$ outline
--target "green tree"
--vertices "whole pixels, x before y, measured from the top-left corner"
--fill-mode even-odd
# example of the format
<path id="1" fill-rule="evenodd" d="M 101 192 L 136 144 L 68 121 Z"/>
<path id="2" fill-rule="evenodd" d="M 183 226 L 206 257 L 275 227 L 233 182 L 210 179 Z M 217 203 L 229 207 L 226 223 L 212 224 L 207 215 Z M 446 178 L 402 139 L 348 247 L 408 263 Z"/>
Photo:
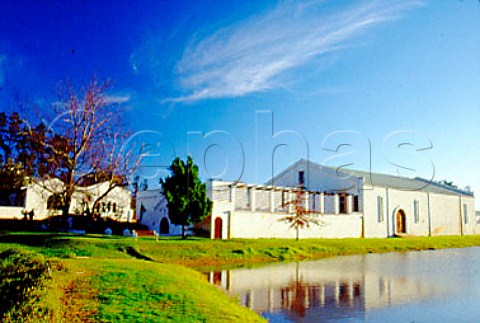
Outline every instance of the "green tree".
<path id="1" fill-rule="evenodd" d="M 174 224 L 178 225 L 182 225 L 182 237 L 186 239 L 186 226 L 200 222 L 211 214 L 212 206 L 212 202 L 207 195 L 206 185 L 199 180 L 198 168 L 194 163 L 190 155 L 185 162 L 177 156 L 169 167 L 171 174 L 169 177 L 159 180 L 168 203 L 168 209 L 170 221 Z"/>
<path id="2" fill-rule="evenodd" d="M 30 176 L 32 170 L 29 164 L 31 152 L 25 149 L 28 143 L 28 141 L 24 134 L 24 124 L 18 113 L 14 111 L 9 117 L 5 112 L 0 112 L 0 205 L 12 205 L 12 193 L 16 196 L 15 201 L 15 205 L 23 205 L 21 199 L 25 198 L 24 191 L 22 194 L 22 188 L 28 184 L 28 176 Z"/>

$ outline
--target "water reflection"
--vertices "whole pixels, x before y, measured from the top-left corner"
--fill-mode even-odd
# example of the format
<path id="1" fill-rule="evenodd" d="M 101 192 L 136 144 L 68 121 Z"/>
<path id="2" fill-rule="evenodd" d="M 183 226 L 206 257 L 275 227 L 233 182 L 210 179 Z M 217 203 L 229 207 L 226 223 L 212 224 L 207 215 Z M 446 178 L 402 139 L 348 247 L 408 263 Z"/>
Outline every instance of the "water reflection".
<path id="1" fill-rule="evenodd" d="M 210 283 L 220 286 L 232 294 L 238 296 L 240 303 L 258 312 L 275 322 L 316 322 L 342 318 L 355 318 L 364 321 L 369 313 L 391 307 L 414 303 L 423 303 L 475 294 L 480 289 L 477 284 L 479 272 L 475 271 L 476 275 L 464 275 L 480 265 L 480 253 L 477 248 L 467 249 L 393 254 L 341 257 L 316 261 L 270 265 L 259 268 L 209 272 Z"/>
<path id="2" fill-rule="evenodd" d="M 348 282 L 342 282 L 337 285 L 333 283 L 317 284 L 310 284 L 300 280 L 280 289 L 281 297 L 281 302 L 280 309 L 285 310 L 294 315 L 303 318 L 308 310 L 317 307 L 321 308 L 324 307 L 347 308 L 357 310 L 362 308 L 362 287 L 359 281 L 351 284 Z M 268 311 L 272 312 L 275 308 L 270 307 Z"/>

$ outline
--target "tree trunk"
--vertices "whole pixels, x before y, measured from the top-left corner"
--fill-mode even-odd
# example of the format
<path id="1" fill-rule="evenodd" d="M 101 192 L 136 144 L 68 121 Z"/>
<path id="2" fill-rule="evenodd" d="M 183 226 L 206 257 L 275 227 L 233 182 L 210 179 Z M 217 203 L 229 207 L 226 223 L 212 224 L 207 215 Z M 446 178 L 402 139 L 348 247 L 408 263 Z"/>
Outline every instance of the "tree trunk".
<path id="1" fill-rule="evenodd" d="M 64 219 L 67 219 L 69 215 L 69 213 L 72 197 L 73 194 L 69 194 L 67 193 L 63 200 L 62 211 L 62 215 Z"/>
<path id="2" fill-rule="evenodd" d="M 69 210 L 70 206 L 68 203 L 68 205 L 64 205 L 62 208 L 62 216 L 64 219 L 68 218 L 69 214 Z"/>

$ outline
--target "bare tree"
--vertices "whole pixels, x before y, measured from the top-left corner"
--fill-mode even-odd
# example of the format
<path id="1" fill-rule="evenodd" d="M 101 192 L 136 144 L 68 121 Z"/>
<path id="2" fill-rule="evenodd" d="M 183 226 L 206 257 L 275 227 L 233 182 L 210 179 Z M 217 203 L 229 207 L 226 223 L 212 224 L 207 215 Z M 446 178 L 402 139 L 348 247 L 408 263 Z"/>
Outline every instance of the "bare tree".
<path id="1" fill-rule="evenodd" d="M 293 206 L 291 214 L 279 220 L 284 221 L 289 223 L 291 228 L 294 228 L 296 231 L 296 240 L 299 241 L 299 235 L 300 229 L 307 228 L 312 224 L 319 225 L 322 223 L 315 217 L 311 215 L 316 215 L 317 211 L 308 211 L 305 205 L 306 203 L 305 192 L 302 186 L 296 190 L 295 198 L 283 204 L 283 207 L 286 207 Z"/>
<path id="2" fill-rule="evenodd" d="M 106 92 L 110 86 L 110 82 L 100 82 L 95 78 L 84 88 L 76 90 L 68 81 L 61 85 L 59 92 L 59 101 L 53 104 L 54 118 L 46 124 L 47 130 L 43 136 L 36 135 L 33 129 L 29 126 L 30 136 L 43 150 L 43 158 L 47 161 L 48 167 L 38 174 L 37 183 L 45 189 L 58 196 L 61 206 L 62 215 L 68 216 L 74 194 L 79 191 L 78 187 L 84 187 L 100 183 L 107 183 L 106 189 L 89 196 L 96 196 L 93 200 L 85 201 L 84 210 L 85 214 L 93 216 L 99 202 L 115 188 L 126 186 L 131 173 L 137 168 L 140 160 L 140 154 L 136 154 L 133 147 L 126 149 L 124 144 L 129 134 L 125 129 L 122 119 L 122 112 L 119 105 L 109 101 Z M 50 179 L 59 179 L 62 184 L 60 190 L 57 185 L 53 191 L 52 186 L 44 184 Z"/>

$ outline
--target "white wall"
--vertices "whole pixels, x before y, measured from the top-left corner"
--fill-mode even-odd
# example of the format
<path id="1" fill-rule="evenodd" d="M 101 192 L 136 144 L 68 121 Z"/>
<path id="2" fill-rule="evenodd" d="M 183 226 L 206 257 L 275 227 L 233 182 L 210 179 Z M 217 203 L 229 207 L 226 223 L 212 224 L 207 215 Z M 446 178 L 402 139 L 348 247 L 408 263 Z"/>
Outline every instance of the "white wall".
<path id="1" fill-rule="evenodd" d="M 474 198 L 472 197 L 432 193 L 421 191 L 404 191 L 380 187 L 366 186 L 359 192 L 361 212 L 335 215 L 334 196 L 325 196 L 325 215 L 318 216 L 321 226 L 313 225 L 309 228 L 300 229 L 300 238 L 317 238 L 322 237 L 329 238 L 362 237 L 362 231 L 366 238 L 376 237 L 380 238 L 392 236 L 396 233 L 396 215 L 398 210 L 403 210 L 406 217 L 406 234 L 422 236 L 435 235 L 473 234 L 480 231 L 480 224 L 476 223 L 474 208 Z M 261 208 L 256 206 L 253 212 L 250 207 L 238 207 L 244 204 L 232 201 L 232 197 L 238 199 L 240 194 L 230 194 L 227 187 L 232 183 L 222 182 L 211 182 L 209 188 L 213 191 L 216 187 L 220 193 L 213 194 L 214 202 L 211 225 L 211 238 L 215 237 L 215 218 L 222 218 L 222 238 L 295 238 L 296 230 L 289 227 L 288 223 L 280 221 L 288 214 L 285 212 L 271 212 L 265 205 Z M 380 222 L 378 200 L 379 196 L 383 198 L 383 215 Z M 466 205 L 469 223 L 465 223 L 463 210 Z M 418 222 L 415 218 L 415 200 L 418 204 Z M 462 215 L 463 224 L 460 224 L 460 215 Z M 254 198 L 251 203 L 259 202 Z M 253 185 L 251 189 L 257 189 Z M 241 200 L 246 198 L 242 195 Z"/>
<path id="2" fill-rule="evenodd" d="M 25 202 L 25 207 L 0 207 L 0 214 L 1 218 L 6 219 L 23 218 L 22 210 L 29 212 L 33 210 L 34 214 L 34 220 L 42 220 L 54 215 L 61 215 L 61 210 L 47 210 L 47 204 L 48 198 L 55 192 L 61 192 L 63 187 L 63 183 L 56 179 L 52 179 L 41 184 L 31 183 L 27 187 Z M 117 220 L 124 221 L 130 220 L 132 214 L 131 207 L 131 193 L 124 188 L 120 187 L 116 187 L 101 201 L 106 202 L 116 203 L 117 209 L 123 212 L 117 212 L 118 216 Z M 72 197 L 70 212 L 73 213 L 80 211 L 83 201 L 90 200 L 89 204 L 92 205 L 95 199 L 107 190 L 108 184 L 102 183 L 103 184 L 94 185 L 77 190 Z M 102 216 L 114 216 L 113 209 L 109 212 L 105 212 Z M 93 198 L 87 198 L 87 195 L 91 195 Z"/>
<path id="3" fill-rule="evenodd" d="M 19 219 L 23 219 L 24 217 L 23 213 L 21 212 L 25 209 L 22 207 L 2 206 L 0 206 L 0 219 L 2 220 Z"/>
<path id="4" fill-rule="evenodd" d="M 237 211 L 232 214 L 230 226 L 231 238 L 296 238 L 296 228 L 290 228 L 291 224 L 285 220 L 286 214 L 281 214 L 263 213 L 243 211 Z M 357 238 L 361 237 L 361 214 L 353 214 L 345 215 L 317 215 L 316 218 L 320 224 L 311 224 L 309 228 L 303 228 L 299 229 L 299 236 L 301 239 L 308 238 L 342 238 L 353 237 Z"/>
<path id="5" fill-rule="evenodd" d="M 378 187 L 365 187 L 363 193 L 364 197 L 365 237 L 383 237 L 395 235 L 396 229 L 396 214 L 399 209 L 404 210 L 406 217 L 406 230 L 407 234 L 428 236 L 429 235 L 451 235 L 474 234 L 479 231 L 480 226 L 476 224 L 474 205 L 474 197 L 433 193 L 429 193 L 422 191 L 403 191 Z M 378 197 L 382 197 L 384 202 L 384 218 L 382 222 L 378 222 Z M 418 201 L 419 205 L 419 219 L 418 223 L 415 222 L 414 213 L 414 201 Z M 468 223 L 464 223 L 464 216 L 463 211 L 464 205 L 467 205 Z M 460 216 L 462 216 L 462 224 Z"/>
<path id="6" fill-rule="evenodd" d="M 431 195 L 430 198 L 431 213 L 432 219 L 432 235 L 457 235 L 461 234 L 461 230 L 459 205 L 459 197 L 453 196 Z"/>
<path id="7" fill-rule="evenodd" d="M 398 210 L 404 210 L 406 217 L 406 230 L 407 234 L 416 235 L 429 235 L 428 195 L 426 192 L 418 191 L 401 191 L 392 189 L 388 189 L 389 213 L 390 232 L 395 232 L 396 226 L 396 215 Z M 415 222 L 414 201 L 417 201 L 419 214 L 418 217 L 418 223 Z"/>
<path id="8" fill-rule="evenodd" d="M 231 195 L 227 192 L 227 188 L 230 183 L 220 182 L 210 183 L 210 196 L 212 196 L 212 189 L 216 189 L 222 195 L 213 194 L 213 197 L 217 197 L 222 200 L 214 200 L 212 212 L 211 229 L 211 238 L 215 237 L 215 221 L 218 217 L 222 219 L 222 239 L 235 238 L 296 238 L 296 228 L 290 228 L 290 223 L 284 220 L 288 212 L 270 212 L 267 207 L 263 207 L 259 210 L 251 211 L 246 209 L 240 210 L 235 210 L 235 202 L 231 200 Z M 304 228 L 299 230 L 299 234 L 300 238 L 334 238 L 361 237 L 362 221 L 362 213 L 352 213 L 335 215 L 331 214 L 319 215 L 315 215 L 321 225 L 311 224 L 309 228 Z M 334 209 L 330 206 L 333 202 L 333 197 L 326 197 L 326 209 Z"/>
<path id="9" fill-rule="evenodd" d="M 386 189 L 378 187 L 374 188 L 365 187 L 363 191 L 363 201 L 364 226 L 365 226 L 364 235 L 365 237 L 378 238 L 382 238 L 387 236 L 388 227 L 387 216 Z M 379 219 L 378 211 L 379 213 L 378 204 L 378 197 L 382 197 L 384 202 L 383 205 L 383 220 L 379 222 L 378 217 Z"/>
<path id="10" fill-rule="evenodd" d="M 121 221 L 132 221 L 133 212 L 131 209 L 131 203 L 132 201 L 131 192 L 122 187 L 115 187 L 100 201 L 106 205 L 110 204 L 110 209 L 104 209 L 100 208 L 100 213 L 102 217 L 109 217 Z M 109 188 L 109 184 L 105 182 L 87 187 L 78 189 L 73 196 L 70 211 L 73 215 L 82 211 L 83 203 L 86 201 L 91 209 L 94 203 L 97 198 L 105 193 Z M 113 210 L 113 204 L 116 204 L 116 211 Z"/>

